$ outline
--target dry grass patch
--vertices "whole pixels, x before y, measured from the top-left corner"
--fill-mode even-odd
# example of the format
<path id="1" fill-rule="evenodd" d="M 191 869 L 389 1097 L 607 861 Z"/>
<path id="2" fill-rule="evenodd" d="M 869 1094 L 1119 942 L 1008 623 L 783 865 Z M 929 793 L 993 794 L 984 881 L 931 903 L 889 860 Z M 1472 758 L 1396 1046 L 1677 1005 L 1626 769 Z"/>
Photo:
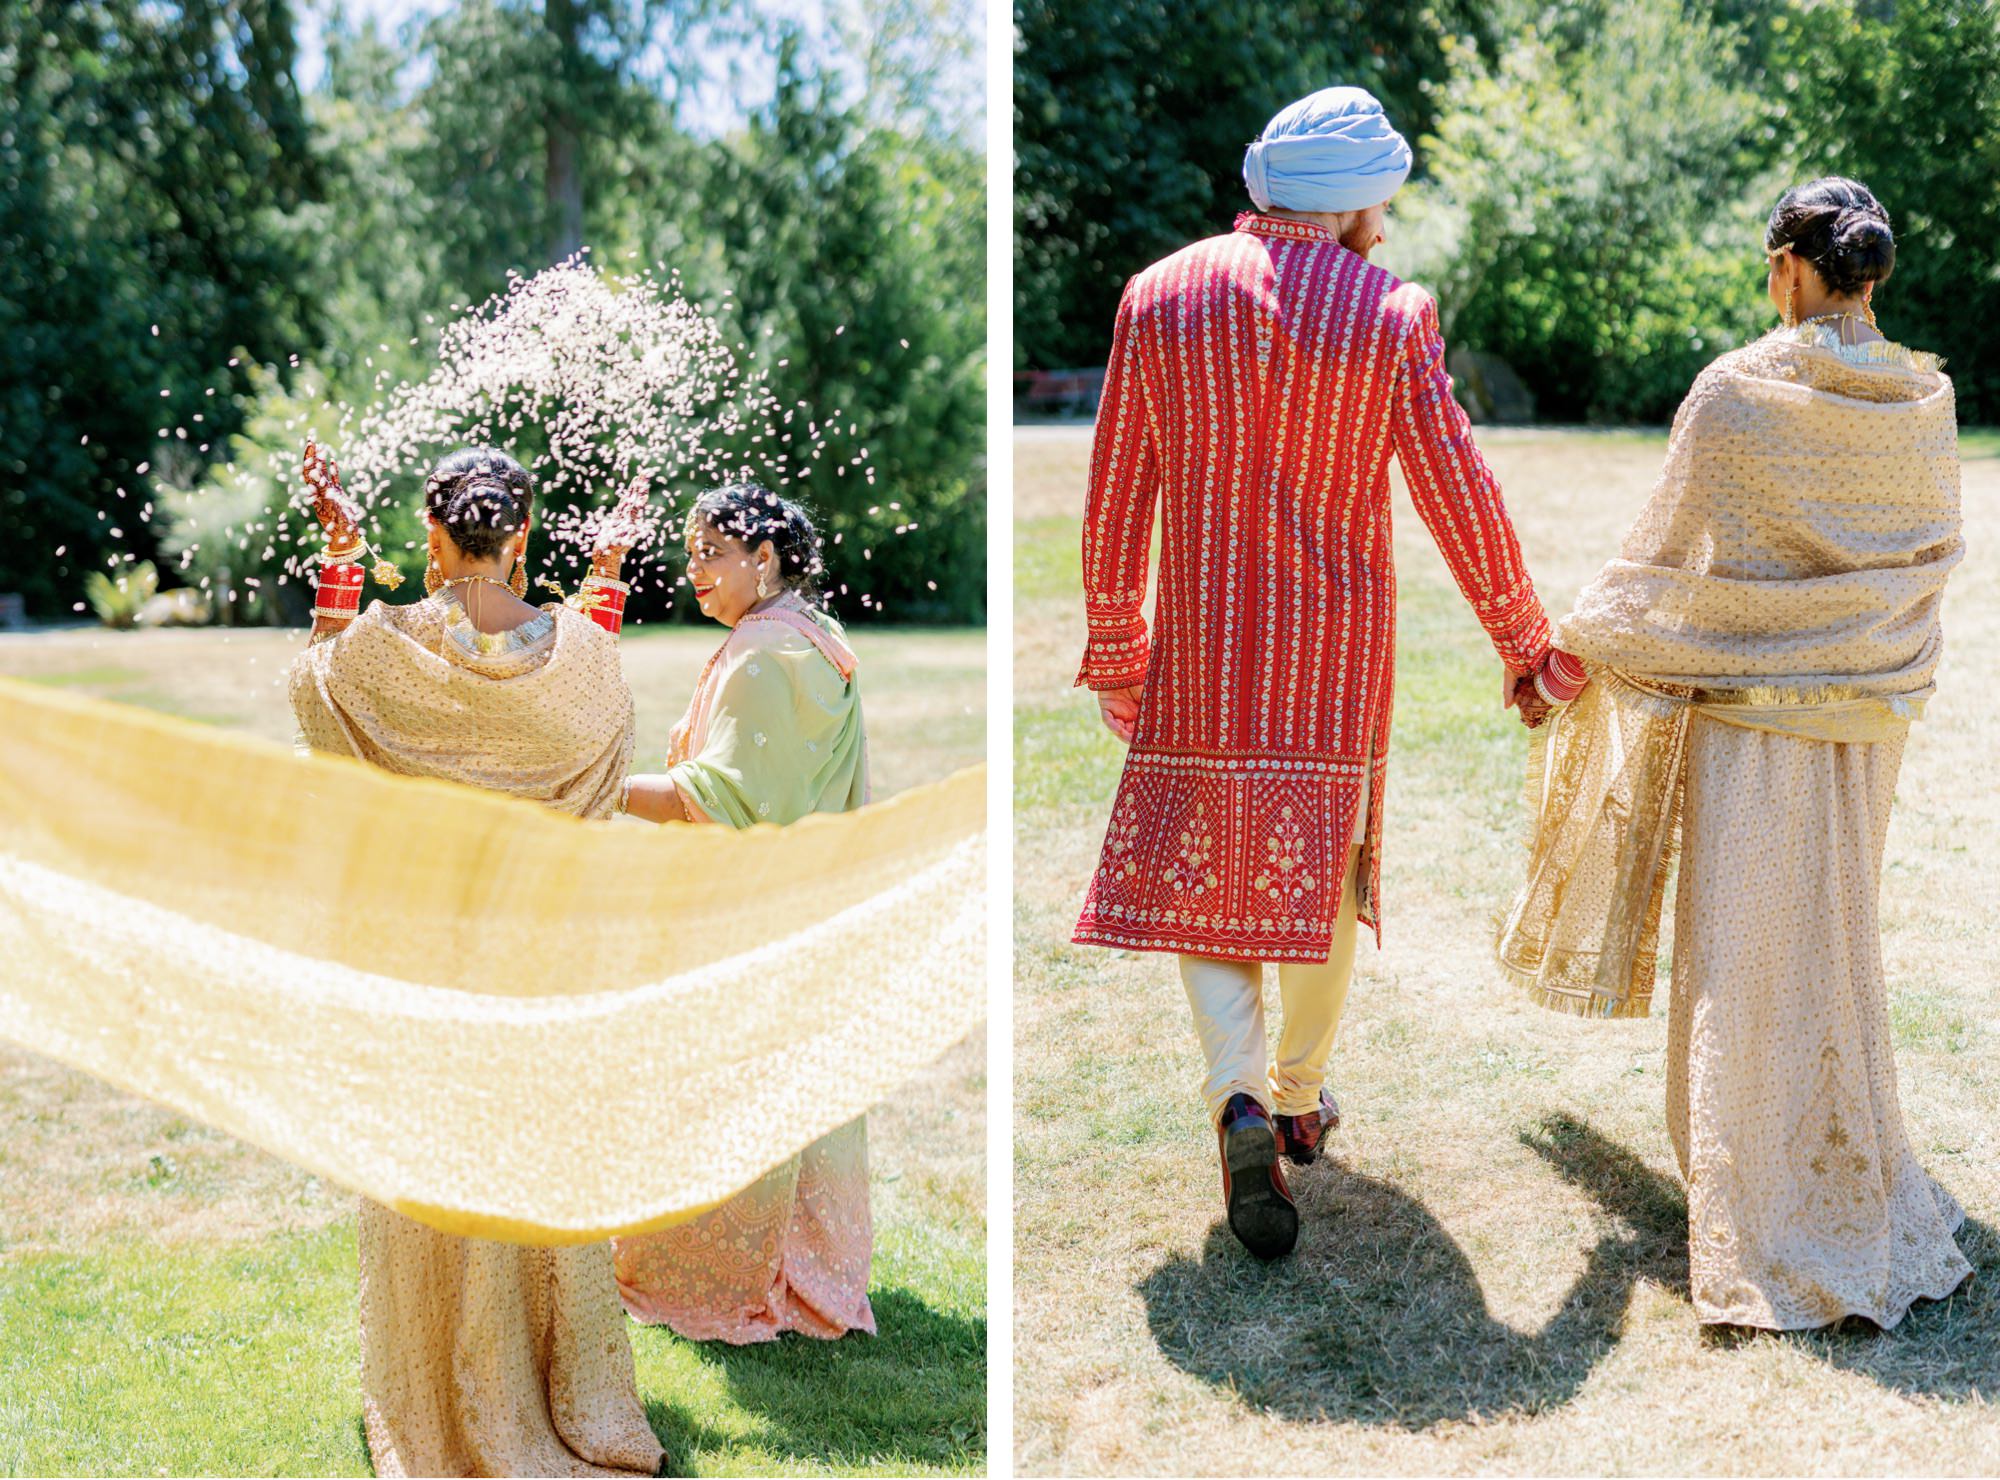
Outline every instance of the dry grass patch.
<path id="1" fill-rule="evenodd" d="M 1665 1001 L 1640 1024 L 1587 1023 L 1534 1010 L 1502 985 L 1489 961 L 1490 920 L 1517 876 L 1524 735 L 1493 703 L 1495 660 L 1399 488 L 1399 680 L 1385 850 L 1386 949 L 1364 951 L 1332 1066 L 1346 1118 L 1329 1162 L 1295 1176 L 1305 1228 L 1294 1258 L 1267 1268 L 1244 1256 L 1223 1225 L 1214 1147 L 1198 1102 L 1200 1056 L 1171 959 L 1066 944 L 1114 789 L 1121 753 L 1070 683 L 1083 635 L 1076 548 L 1088 432 L 1036 427 L 1017 436 L 1017 655 L 1016 1436 L 1022 1473 L 1987 1473 L 2000 1435 L 1991 1399 L 2000 1392 L 2000 1042 L 1993 1012 L 2000 953 L 1991 858 L 2000 855 L 2000 796 L 1985 759 L 2000 743 L 1991 661 L 2000 636 L 2000 465 L 1971 443 L 1965 477 L 1970 559 L 1954 579 L 1945 618 L 1949 652 L 1929 721 L 1917 727 L 1902 776 L 1884 883 L 1885 952 L 1905 1109 L 1921 1156 L 1969 1208 L 1963 1244 L 1980 1273 L 1956 1299 L 1919 1309 L 1896 1330 L 1718 1339 L 1697 1328 L 1686 1295 L 1685 1205 L 1663 1124 Z M 1532 431 L 1485 435 L 1545 600 L 1560 609 L 1607 556 L 1658 472 L 1664 437 Z"/>

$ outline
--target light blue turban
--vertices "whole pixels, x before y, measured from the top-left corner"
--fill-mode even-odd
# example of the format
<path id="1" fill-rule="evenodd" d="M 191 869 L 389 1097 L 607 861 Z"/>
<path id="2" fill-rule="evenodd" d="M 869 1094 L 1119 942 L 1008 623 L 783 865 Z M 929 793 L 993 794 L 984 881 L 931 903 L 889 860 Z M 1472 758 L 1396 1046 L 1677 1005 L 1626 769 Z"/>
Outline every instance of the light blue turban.
<path id="1" fill-rule="evenodd" d="M 1305 212 L 1334 213 L 1359 210 L 1387 201 L 1406 181 L 1412 166 L 1412 152 L 1403 137 L 1392 127 L 1376 97 L 1359 87 L 1329 87 L 1290 104 L 1270 120 L 1259 139 L 1247 148 L 1242 174 L 1250 196 L 1260 211 L 1275 208 Z"/>

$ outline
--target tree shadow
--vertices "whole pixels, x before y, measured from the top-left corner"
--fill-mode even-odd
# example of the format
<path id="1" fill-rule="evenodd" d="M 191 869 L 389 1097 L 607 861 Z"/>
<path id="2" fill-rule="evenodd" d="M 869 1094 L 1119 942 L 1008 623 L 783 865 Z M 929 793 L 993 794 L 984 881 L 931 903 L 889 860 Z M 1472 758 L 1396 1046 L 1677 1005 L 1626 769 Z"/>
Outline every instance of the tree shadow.
<path id="1" fill-rule="evenodd" d="M 741 1347 L 719 1342 L 684 1343 L 726 1387 L 732 1402 L 755 1419 L 756 1431 L 746 1436 L 740 1423 L 724 1424 L 698 1401 L 647 1400 L 648 1417 L 668 1452 L 669 1473 L 682 1473 L 689 1456 L 753 1444 L 781 1461 L 844 1472 L 866 1468 L 897 1472 L 928 1468 L 984 1470 L 986 1443 L 986 1320 L 933 1308 L 912 1291 L 889 1289 L 870 1292 L 879 1333 L 824 1341 L 788 1333 L 777 1341 Z M 634 1342 L 681 1341 L 663 1328 L 633 1327 Z"/>
<path id="2" fill-rule="evenodd" d="M 1569 1401 L 1621 1337 L 1630 1293 L 1641 1278 L 1688 1302 L 1687 1209 L 1682 1187 L 1575 1117 L 1557 1113 L 1519 1132 L 1520 1140 L 1594 1201 L 1608 1222 L 1554 1315 L 1537 1333 L 1523 1333 L 1493 1319 L 1471 1262 L 1425 1207 L 1391 1184 L 1330 1165 L 1294 1177 L 1301 1213 L 1301 1244 L 1290 1259 L 1265 1266 L 1241 1250 L 1221 1220 L 1211 1229 L 1199 1261 L 1177 1255 L 1138 1284 L 1154 1338 L 1169 1361 L 1256 1409 L 1290 1420 L 1342 1420 L 1418 1431 L 1445 1422 L 1540 1413 Z M 1958 1241 L 1976 1270 L 1973 1280 L 1948 1300 L 1919 1303 L 1893 1332 L 1856 1319 L 1821 1331 L 1786 1333 L 1704 1332 L 1715 1346 L 1781 1340 L 1902 1393 L 1951 1399 L 1991 1398 L 2000 1388 L 2000 1238 L 1990 1226 L 1967 1219 Z"/>
<path id="3" fill-rule="evenodd" d="M 1200 1260 L 1171 1259 L 1139 1284 L 1153 1334 L 1165 1356 L 1191 1374 L 1232 1390 L 1249 1405 L 1295 1421 L 1328 1418 L 1420 1430 L 1445 1421 L 1542 1411 L 1572 1398 L 1619 1335 L 1631 1287 L 1644 1276 L 1686 1289 L 1685 1204 L 1678 1187 L 1580 1121 L 1557 1115 L 1522 1133 L 1520 1139 L 1595 1198 L 1616 1225 L 1602 1233 L 1556 1314 L 1540 1332 L 1526 1335 L 1492 1318 L 1481 1285 L 1463 1251 L 1425 1207 L 1389 1182 L 1326 1165 L 1294 1178 L 1302 1225 L 1300 1245 L 1291 1259 L 1264 1266 L 1243 1252 L 1222 1222 L 1210 1231 Z"/>

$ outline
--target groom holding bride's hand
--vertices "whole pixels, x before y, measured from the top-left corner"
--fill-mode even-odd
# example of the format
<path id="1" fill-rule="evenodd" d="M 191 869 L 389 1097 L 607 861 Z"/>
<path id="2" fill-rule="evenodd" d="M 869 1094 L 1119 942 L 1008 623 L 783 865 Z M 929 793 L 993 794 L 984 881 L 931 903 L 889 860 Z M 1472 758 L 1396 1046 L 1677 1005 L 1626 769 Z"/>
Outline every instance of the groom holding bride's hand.
<path id="1" fill-rule="evenodd" d="M 1277 1258 L 1294 1246 L 1298 1222 L 1280 1158 L 1307 1165 L 1338 1112 L 1323 1080 L 1353 966 L 1359 922 L 1379 927 L 1379 860 L 1393 681 L 1394 589 L 1388 462 L 1398 457 L 1418 511 L 1508 671 L 1503 700 L 1532 728 L 1583 688 L 1582 668 L 1557 651 L 1493 478 L 1452 395 L 1433 299 L 1366 260 L 1387 233 L 1387 203 L 1409 174 L 1412 152 L 1365 90 L 1327 88 L 1282 110 L 1247 151 L 1242 174 L 1254 204 L 1231 233 L 1192 244 L 1131 279 L 1120 306 L 1093 448 L 1082 548 L 1090 637 L 1078 681 L 1097 692 L 1104 723 L 1131 747 L 1105 842 L 1074 937 L 1078 942 L 1177 954 L 1209 1069 L 1203 1090 L 1217 1127 L 1230 1227 L 1255 1255 Z M 1277 963 L 1284 1017 L 1275 1063 L 1267 1050 L 1260 982 L 1265 961 Z M 1143 614 L 1155 504 L 1163 524 L 1156 618 L 1150 630 Z"/>

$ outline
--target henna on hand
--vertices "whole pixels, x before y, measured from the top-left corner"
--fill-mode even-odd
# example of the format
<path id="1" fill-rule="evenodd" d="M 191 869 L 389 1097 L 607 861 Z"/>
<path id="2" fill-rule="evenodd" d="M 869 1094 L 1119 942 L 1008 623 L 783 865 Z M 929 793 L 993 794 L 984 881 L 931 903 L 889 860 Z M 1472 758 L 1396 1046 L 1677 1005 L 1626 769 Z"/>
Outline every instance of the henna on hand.
<path id="1" fill-rule="evenodd" d="M 311 507 L 332 548 L 349 549 L 360 543 L 360 508 L 342 491 L 336 462 L 309 437 L 306 442 L 302 459 L 301 474 Z"/>

